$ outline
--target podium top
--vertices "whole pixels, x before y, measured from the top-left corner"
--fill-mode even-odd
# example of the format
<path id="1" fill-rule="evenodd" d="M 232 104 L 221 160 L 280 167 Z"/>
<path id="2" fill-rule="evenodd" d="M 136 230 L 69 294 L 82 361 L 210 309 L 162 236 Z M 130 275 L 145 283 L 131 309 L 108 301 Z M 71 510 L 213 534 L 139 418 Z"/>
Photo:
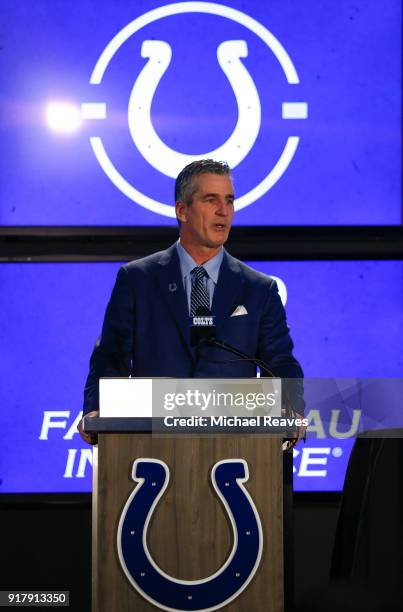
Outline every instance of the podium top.
<path id="1" fill-rule="evenodd" d="M 147 378 L 109 378 L 100 379 L 100 418 L 85 421 L 85 430 L 96 433 L 121 432 L 144 433 L 149 432 L 168 435 L 183 434 L 261 434 L 288 437 L 303 423 L 296 423 L 294 417 L 285 417 L 282 411 L 280 378 L 263 378 L 241 379 L 199 379 Z"/>
<path id="2" fill-rule="evenodd" d="M 210 424 L 208 427 L 201 425 L 184 425 L 180 427 L 167 427 L 162 418 L 108 417 L 92 417 L 84 416 L 84 427 L 85 431 L 93 433 L 124 433 L 143 434 L 145 433 L 162 434 L 166 436 L 189 434 L 204 435 L 210 434 L 221 435 L 245 434 L 250 435 L 264 434 L 265 436 L 286 437 L 295 431 L 295 428 L 286 428 L 282 426 L 271 426 L 268 428 L 262 424 L 253 424 L 254 418 L 252 417 L 248 420 L 252 423 L 248 425 L 245 424 L 235 425 L 225 428 L 219 425 L 215 426 Z"/>
<path id="3" fill-rule="evenodd" d="M 153 429 L 152 418 L 118 417 L 84 417 L 84 430 L 93 433 L 151 433 Z"/>

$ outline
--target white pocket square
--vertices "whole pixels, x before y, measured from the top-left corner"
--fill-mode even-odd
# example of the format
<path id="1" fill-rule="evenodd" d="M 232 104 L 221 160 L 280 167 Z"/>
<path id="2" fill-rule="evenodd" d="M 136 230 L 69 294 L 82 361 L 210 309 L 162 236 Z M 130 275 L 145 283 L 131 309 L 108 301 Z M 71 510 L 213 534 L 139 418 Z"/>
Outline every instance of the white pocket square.
<path id="1" fill-rule="evenodd" d="M 230 316 L 232 317 L 237 316 L 247 315 L 248 313 L 244 305 L 238 305 Z"/>

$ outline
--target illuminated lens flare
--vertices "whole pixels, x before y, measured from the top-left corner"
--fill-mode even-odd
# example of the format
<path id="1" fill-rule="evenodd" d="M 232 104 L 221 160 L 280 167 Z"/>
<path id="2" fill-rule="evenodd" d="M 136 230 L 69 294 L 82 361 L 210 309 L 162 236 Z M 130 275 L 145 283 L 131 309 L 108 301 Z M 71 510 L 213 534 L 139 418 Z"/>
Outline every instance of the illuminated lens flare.
<path id="1" fill-rule="evenodd" d="M 72 133 L 78 130 L 81 126 L 82 121 L 81 116 L 80 107 L 70 103 L 58 102 L 53 102 L 48 104 L 46 111 L 46 119 L 48 127 L 53 131 L 60 133 Z"/>

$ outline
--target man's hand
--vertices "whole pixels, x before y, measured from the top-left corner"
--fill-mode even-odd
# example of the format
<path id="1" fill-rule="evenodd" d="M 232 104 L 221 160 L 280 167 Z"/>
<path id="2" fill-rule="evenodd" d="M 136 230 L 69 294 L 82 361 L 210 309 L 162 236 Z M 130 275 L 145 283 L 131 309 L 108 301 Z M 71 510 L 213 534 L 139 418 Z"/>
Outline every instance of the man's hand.
<path id="1" fill-rule="evenodd" d="M 301 439 L 305 440 L 307 428 L 307 426 L 303 425 L 299 425 L 295 436 L 297 439 L 297 444 Z M 299 420 L 298 419 L 302 421 L 305 417 L 301 415 L 296 412 L 293 411 L 293 417 L 295 420 Z"/>
<path id="2" fill-rule="evenodd" d="M 78 424 L 77 429 L 80 435 L 85 442 L 92 445 L 97 444 L 98 438 L 97 434 L 95 433 L 86 432 L 83 427 L 83 421 L 84 417 L 83 417 L 79 423 Z M 92 411 L 83 416 L 87 417 L 98 417 L 99 415 L 99 411 Z"/>
<path id="3" fill-rule="evenodd" d="M 305 441 L 307 426 L 300 425 L 295 432 L 291 435 L 291 437 L 284 440 L 283 445 L 283 451 L 287 452 L 292 450 L 301 439 Z M 296 420 L 302 420 L 305 418 L 293 410 L 292 409 L 291 414 L 292 418 Z M 282 412 L 282 416 L 286 416 L 286 412 L 283 408 Z"/>

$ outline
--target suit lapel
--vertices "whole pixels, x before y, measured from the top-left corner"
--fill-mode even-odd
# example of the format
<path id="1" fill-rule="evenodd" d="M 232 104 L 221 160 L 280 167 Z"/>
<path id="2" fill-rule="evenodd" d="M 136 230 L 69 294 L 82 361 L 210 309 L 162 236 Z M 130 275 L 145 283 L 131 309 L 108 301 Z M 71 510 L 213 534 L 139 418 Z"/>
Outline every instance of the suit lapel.
<path id="1" fill-rule="evenodd" d="M 241 301 L 244 283 L 244 279 L 239 265 L 237 261 L 225 251 L 219 274 L 217 285 L 215 289 L 212 306 L 212 312 L 216 317 L 217 326 L 221 328 L 225 322 L 230 316 L 236 307 Z"/>
<path id="2" fill-rule="evenodd" d="M 180 268 L 179 258 L 175 244 L 162 253 L 161 259 L 155 267 L 155 274 L 162 297 L 165 302 L 179 332 L 181 339 L 192 362 L 195 366 L 195 353 L 190 344 L 190 328 L 188 306 L 182 278 Z"/>

